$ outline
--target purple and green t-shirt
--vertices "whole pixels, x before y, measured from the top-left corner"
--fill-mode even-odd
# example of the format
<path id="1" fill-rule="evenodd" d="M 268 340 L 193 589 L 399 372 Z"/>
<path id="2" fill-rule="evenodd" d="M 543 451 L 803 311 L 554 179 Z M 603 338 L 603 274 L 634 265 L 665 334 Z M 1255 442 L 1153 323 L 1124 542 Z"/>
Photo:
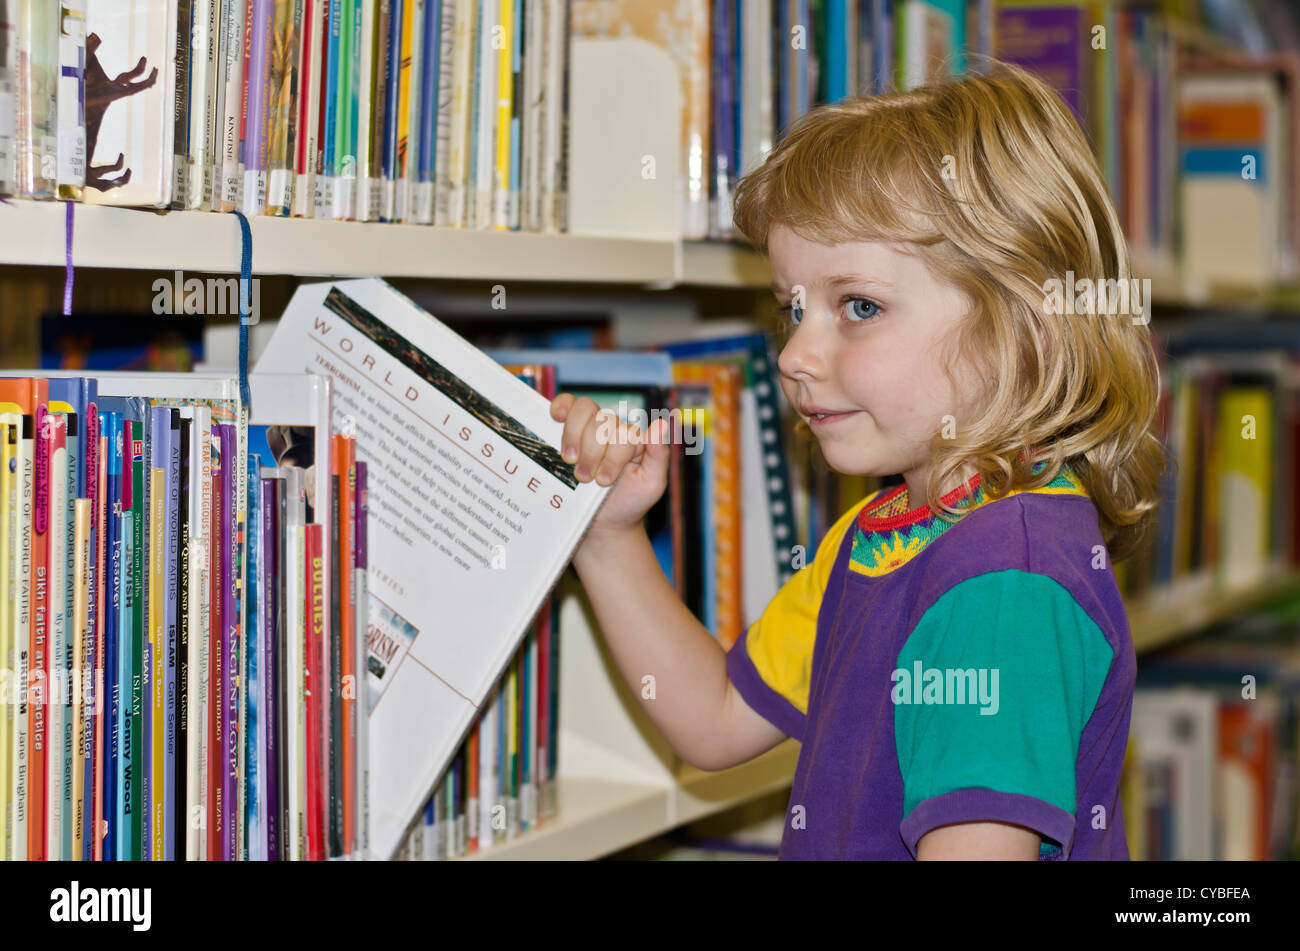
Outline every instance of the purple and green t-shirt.
<path id="1" fill-rule="evenodd" d="M 780 852 L 781 859 L 910 859 L 926 832 L 956 822 L 995 821 L 1020 825 L 1040 834 L 1040 859 L 1129 859 L 1118 788 L 1128 735 L 1136 661 L 1126 618 L 1092 502 L 1068 465 L 1043 487 L 987 498 L 978 476 L 943 499 L 963 509 L 955 523 L 939 518 L 926 506 L 910 508 L 905 484 L 876 493 L 838 519 L 819 546 L 814 560 L 790 579 L 727 654 L 729 677 L 752 708 L 801 744 Z"/>

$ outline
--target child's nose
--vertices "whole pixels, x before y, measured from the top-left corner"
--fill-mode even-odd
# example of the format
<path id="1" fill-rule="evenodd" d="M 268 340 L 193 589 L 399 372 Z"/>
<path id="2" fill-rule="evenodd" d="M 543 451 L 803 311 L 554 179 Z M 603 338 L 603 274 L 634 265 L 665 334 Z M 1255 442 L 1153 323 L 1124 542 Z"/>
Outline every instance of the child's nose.
<path id="1" fill-rule="evenodd" d="M 808 378 L 815 379 L 823 377 L 827 363 L 827 337 L 821 326 L 824 322 L 812 319 L 812 311 L 805 311 L 803 319 L 793 330 L 778 358 L 778 369 L 784 376 L 800 379 Z"/>

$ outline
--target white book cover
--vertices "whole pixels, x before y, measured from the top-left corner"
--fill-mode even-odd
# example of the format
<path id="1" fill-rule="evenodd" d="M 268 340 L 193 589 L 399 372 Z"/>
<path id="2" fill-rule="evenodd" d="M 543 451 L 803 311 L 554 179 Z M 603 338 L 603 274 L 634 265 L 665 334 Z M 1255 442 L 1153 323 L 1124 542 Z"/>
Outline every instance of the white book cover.
<path id="1" fill-rule="evenodd" d="M 245 4 L 239 0 L 227 0 L 223 21 L 223 38 L 221 52 L 223 87 L 217 148 L 220 165 L 220 173 L 213 187 L 219 191 L 221 211 L 228 212 L 238 208 L 242 198 L 242 185 L 243 171 L 240 160 L 240 127 L 242 116 L 243 53 L 245 24 Z"/>
<path id="2" fill-rule="evenodd" d="M 85 93 L 88 161 L 84 202 L 92 204 L 167 208 L 170 202 L 174 163 L 175 30 L 178 17 L 176 0 L 88 0 Z"/>
<path id="3" fill-rule="evenodd" d="M 334 380 L 333 421 L 340 432 L 348 418 L 355 428 L 358 458 L 369 463 L 369 581 L 372 632 L 368 652 L 370 855 L 388 859 L 446 767 L 473 719 L 578 544 L 609 488 L 579 483 L 557 450 L 563 425 L 550 418 L 549 401 L 385 283 L 374 279 L 304 285 L 295 293 L 257 367 L 259 372 L 328 372 Z"/>
<path id="4" fill-rule="evenodd" d="M 182 416 L 191 418 L 189 512 L 190 535 L 187 555 L 189 562 L 189 617 L 187 709 L 187 795 L 186 810 L 191 819 L 187 824 L 186 860 L 199 861 L 206 843 L 203 818 L 206 814 L 206 768 L 207 734 L 206 725 L 208 639 L 209 635 L 207 553 L 211 528 L 211 412 L 207 407 L 195 406 L 181 409 Z"/>
<path id="5" fill-rule="evenodd" d="M 215 126 L 213 114 L 217 59 L 219 48 L 217 20 L 219 0 L 193 0 L 190 60 L 189 120 L 189 140 L 186 151 L 187 179 L 185 207 L 189 209 L 208 209 L 211 199 L 211 145 Z"/>
<path id="6" fill-rule="evenodd" d="M 544 90 L 542 94 L 545 100 L 542 197 L 542 214 L 541 229 L 545 234 L 565 231 L 566 147 L 565 85 L 568 69 L 569 0 L 545 0 L 545 19 Z"/>
<path id="7" fill-rule="evenodd" d="M 1130 730 L 1136 735 L 1140 763 L 1163 759 L 1172 762 L 1174 770 L 1172 813 L 1174 825 L 1174 861 L 1208 861 L 1214 859 L 1214 827 L 1216 820 L 1219 698 L 1211 692 L 1195 688 L 1139 689 L 1134 694 Z"/>

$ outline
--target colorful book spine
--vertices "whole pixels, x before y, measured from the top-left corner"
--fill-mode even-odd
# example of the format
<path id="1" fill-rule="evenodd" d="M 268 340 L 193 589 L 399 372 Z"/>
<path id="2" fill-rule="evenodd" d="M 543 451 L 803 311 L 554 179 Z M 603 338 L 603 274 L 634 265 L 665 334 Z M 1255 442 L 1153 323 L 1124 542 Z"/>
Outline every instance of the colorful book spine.
<path id="1" fill-rule="evenodd" d="M 85 728 L 85 645 L 89 623 L 90 529 L 91 504 L 88 499 L 78 498 L 74 500 L 74 556 L 72 636 L 70 656 L 71 668 L 70 717 L 73 756 L 68 760 L 65 781 L 69 790 L 69 808 L 66 815 L 65 836 L 68 859 L 83 860 L 85 794 L 83 762 L 86 754 L 84 738 Z"/>
<path id="2" fill-rule="evenodd" d="M 267 178 L 269 166 L 269 133 L 272 86 L 271 68 L 274 38 L 274 0 L 252 0 L 251 25 L 245 81 L 247 93 L 244 135 L 243 212 L 250 216 L 264 214 L 267 198 Z"/>
<path id="3" fill-rule="evenodd" d="M 148 559 L 149 571 L 148 608 L 149 679 L 150 683 L 149 722 L 146 728 L 149 742 L 150 767 L 148 775 L 149 855 L 152 861 L 164 861 L 166 830 L 164 822 L 166 772 L 167 711 L 164 672 L 166 657 L 166 563 L 167 471 L 170 435 L 170 411 L 165 407 L 151 406 L 148 514 Z"/>
<path id="4" fill-rule="evenodd" d="M 321 798 L 322 776 L 320 754 L 320 725 L 321 673 L 318 662 L 323 642 L 325 614 L 324 593 L 325 562 L 323 528 L 322 524 L 309 524 L 306 529 L 306 563 L 305 606 L 307 616 L 305 653 L 307 660 L 304 670 L 304 691 L 306 711 L 306 751 L 305 755 L 307 796 L 306 826 L 307 830 L 307 859 L 315 862 L 324 858 L 323 813 Z"/>
<path id="5" fill-rule="evenodd" d="M 131 481 L 132 534 L 131 563 L 131 628 L 132 648 L 129 656 L 131 676 L 130 729 L 131 738 L 128 812 L 131 825 L 131 860 L 144 860 L 148 858 L 149 781 L 149 665 L 146 586 L 148 563 L 145 531 L 147 518 L 145 432 L 147 410 L 142 410 L 142 418 L 132 420 Z"/>
<path id="6" fill-rule="evenodd" d="M 103 515 L 105 524 L 104 597 L 104 684 L 102 722 L 104 737 L 101 748 L 104 757 L 101 772 L 104 793 L 102 806 L 103 834 L 101 853 L 105 861 L 117 860 L 121 825 L 119 812 L 122 784 L 121 768 L 123 741 L 123 684 L 120 663 L 122 594 L 122 471 L 123 467 L 122 418 L 118 412 L 100 413 L 102 427 L 105 431 L 104 498 Z"/>
<path id="7" fill-rule="evenodd" d="M 368 564 L 368 480 L 367 463 L 356 460 L 354 547 L 354 577 L 353 588 L 355 605 L 354 620 L 354 659 L 355 683 L 364 684 L 366 673 L 366 640 L 369 624 Z M 358 699 L 353 700 L 353 728 L 355 736 L 355 802 L 353 855 L 365 859 L 368 850 L 369 784 L 368 757 L 368 703 Z"/>
<path id="8" fill-rule="evenodd" d="M 96 781 L 96 737 L 101 709 L 102 659 L 102 555 L 101 487 L 102 447 L 97 404 L 89 403 L 84 417 L 86 425 L 85 451 L 86 465 L 85 494 L 88 505 L 87 573 L 87 611 L 85 640 L 77 661 L 83 686 L 80 746 L 82 755 L 76 766 L 82 773 L 83 805 L 81 826 L 82 842 L 81 860 L 86 861 L 96 860 L 97 836 L 102 805 L 101 792 Z"/>
<path id="9" fill-rule="evenodd" d="M 249 37 L 245 35 L 246 16 L 251 13 L 251 7 L 247 0 L 225 0 L 221 46 L 222 82 L 219 144 L 220 172 L 217 178 L 221 212 L 229 212 L 241 207 L 242 187 L 242 133 L 244 110 L 244 49 Z"/>
<path id="10" fill-rule="evenodd" d="M 222 555 L 224 578 L 228 579 L 222 590 L 224 628 L 223 633 L 223 669 L 230 673 L 223 683 L 226 733 L 223 739 L 223 799 L 233 810 L 224 830 L 223 859 L 233 861 L 238 851 L 235 806 L 237 796 L 238 766 L 238 685 L 236 673 L 239 668 L 239 620 L 235 586 L 239 520 L 239 503 L 236 487 L 236 469 L 239 464 L 238 438 L 235 426 L 222 424 L 222 447 L 228 461 L 223 467 L 223 496 L 227 500 Z"/>
<path id="11" fill-rule="evenodd" d="M 224 427 L 215 424 L 212 428 L 210 471 L 213 519 L 213 526 L 209 542 L 210 556 L 209 590 L 210 612 L 209 659 L 209 697 L 210 713 L 206 720 L 208 732 L 208 760 L 207 775 L 208 803 L 207 855 L 209 860 L 228 858 L 226 844 L 226 825 L 231 819 L 224 793 L 224 764 L 229 752 L 225 746 L 226 728 L 226 690 L 225 645 L 227 640 L 224 607 L 224 590 L 228 583 L 223 557 L 226 527 L 226 508 L 224 466 L 228 463 Z"/>
<path id="12" fill-rule="evenodd" d="M 50 628 L 49 565 L 48 561 L 51 451 L 54 445 L 46 421 L 46 405 L 38 402 L 33 415 L 33 497 L 32 520 L 31 666 L 32 680 L 29 707 L 30 752 L 29 770 L 28 840 L 27 855 L 29 860 L 43 860 L 47 853 L 46 826 L 48 715 L 50 693 L 49 632 Z"/>

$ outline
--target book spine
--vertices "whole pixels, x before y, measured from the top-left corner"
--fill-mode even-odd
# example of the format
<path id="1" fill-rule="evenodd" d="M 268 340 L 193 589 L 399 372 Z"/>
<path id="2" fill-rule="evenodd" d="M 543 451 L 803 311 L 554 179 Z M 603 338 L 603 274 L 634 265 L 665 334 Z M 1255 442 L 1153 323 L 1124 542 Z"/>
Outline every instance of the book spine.
<path id="1" fill-rule="evenodd" d="M 282 827 L 280 823 L 280 801 L 283 791 L 279 782 L 278 761 L 281 747 L 277 728 L 283 717 L 277 685 L 281 659 L 276 648 L 282 624 L 275 592 L 283 575 L 280 540 L 282 532 L 281 512 L 283 480 L 278 478 L 263 478 L 261 499 L 263 576 L 272 581 L 263 600 L 262 661 L 259 672 L 261 683 L 259 698 L 263 703 L 259 718 L 264 725 L 265 744 L 262 766 L 266 796 L 261 808 L 267 844 L 266 858 L 271 861 L 282 860 Z"/>
<path id="2" fill-rule="evenodd" d="M 420 82 L 418 159 L 416 165 L 416 187 L 413 213 L 418 224 L 432 225 L 435 219 L 436 183 L 436 164 L 438 160 L 440 100 L 446 88 L 439 81 L 447 67 L 442 55 L 444 44 L 451 39 L 443 35 L 443 22 L 453 8 L 454 0 L 427 0 L 423 31 Z"/>
<path id="3" fill-rule="evenodd" d="M 339 85 L 346 80 L 346 72 L 341 67 L 340 54 L 343 31 L 343 7 L 345 0 L 328 0 L 328 26 L 323 77 L 320 164 L 321 187 L 318 200 L 317 217 L 325 218 L 334 217 L 334 189 L 337 155 L 336 148 L 339 142 Z"/>
<path id="4" fill-rule="evenodd" d="M 16 705 L 11 698 L 16 697 L 20 689 L 15 680 L 13 617 L 10 607 L 14 602 L 13 593 L 17 564 L 13 556 L 16 537 L 16 493 L 12 466 L 17 459 L 20 416 L 8 412 L 7 404 L 0 413 L 0 860 L 13 860 L 19 853 L 17 838 L 17 811 L 24 806 L 16 795 L 17 750 L 13 745 L 15 737 L 14 724 Z"/>
<path id="5" fill-rule="evenodd" d="M 220 151 L 217 145 L 221 123 L 222 45 L 224 0 L 195 0 L 195 35 L 191 55 L 192 61 L 199 64 L 192 99 L 199 104 L 202 111 L 200 122 L 195 128 L 196 141 L 192 142 L 189 152 L 190 180 L 188 188 L 189 209 L 209 211 L 214 208 L 215 172 Z"/>
<path id="6" fill-rule="evenodd" d="M 241 690 L 244 695 L 244 722 L 242 728 L 247 739 L 241 759 L 245 768 L 244 783 L 247 788 L 245 811 L 248 860 L 264 860 L 266 856 L 266 839 L 263 827 L 265 769 L 261 760 L 265 750 L 264 726 L 265 710 L 262 698 L 261 673 L 265 625 L 263 615 L 266 608 L 266 599 L 262 594 L 263 583 L 258 580 L 268 576 L 264 555 L 262 498 L 263 490 L 259 461 L 249 459 L 249 524 L 248 563 L 249 577 L 254 580 L 246 600 L 247 620 Z"/>
<path id="7" fill-rule="evenodd" d="M 399 94 L 399 113 L 395 220 L 405 223 L 419 223 L 414 210 L 420 158 L 421 136 L 420 130 L 425 48 L 424 44 L 425 24 L 431 13 L 424 0 L 409 0 L 403 11 L 403 49 L 401 79 L 403 93 Z"/>
<path id="8" fill-rule="evenodd" d="M 356 40 L 357 85 L 354 90 L 353 107 L 356 150 L 356 203 L 354 216 L 357 221 L 375 221 L 378 211 L 378 196 L 375 191 L 379 157 L 375 150 L 375 133 L 377 112 L 382 112 L 382 103 L 376 101 L 378 81 L 383 74 L 375 75 L 380 51 L 385 46 L 380 41 L 379 29 L 381 13 L 387 13 L 388 0 L 364 0 L 359 5 L 359 30 Z"/>
<path id="9" fill-rule="evenodd" d="M 165 683 L 166 611 L 166 576 L 167 464 L 170 414 L 166 408 L 154 406 L 151 411 L 148 507 L 149 549 L 148 627 L 150 698 L 150 720 L 147 729 L 150 756 L 148 809 L 149 813 L 149 856 L 152 861 L 164 861 L 165 828 L 163 820 L 165 805 L 167 722 Z"/>
<path id="10" fill-rule="evenodd" d="M 73 586 L 73 637 L 70 655 L 72 673 L 71 708 L 70 720 L 73 739 L 73 756 L 70 761 L 67 779 L 70 791 L 70 859 L 83 860 L 85 795 L 83 762 L 86 752 L 84 738 L 85 727 L 84 660 L 89 618 L 90 525 L 91 508 L 89 499 L 79 498 L 74 501 L 74 549 L 75 572 Z"/>
<path id="11" fill-rule="evenodd" d="M 267 197 L 267 178 L 269 163 L 269 132 L 272 86 L 271 64 L 273 51 L 275 19 L 273 13 L 276 0 L 252 0 L 251 39 L 247 64 L 246 87 L 247 91 L 245 131 L 243 212 L 250 216 L 264 214 Z"/>
<path id="12" fill-rule="evenodd" d="M 60 0 L 58 24 L 59 42 L 59 66 L 56 109 L 57 115 L 57 193 L 60 200 L 81 201 L 85 182 L 87 157 L 84 86 L 86 57 L 86 0 Z"/>
<path id="13" fill-rule="evenodd" d="M 451 79 L 451 95 L 447 105 L 449 134 L 446 184 L 448 207 L 445 221 L 437 224 L 460 228 L 466 227 L 468 194 L 470 110 L 472 95 L 472 77 L 471 68 L 475 53 L 472 42 L 476 26 L 476 0 L 455 0 L 455 19 L 452 50 L 449 59 L 453 72 Z"/>
<path id="14" fill-rule="evenodd" d="M 343 610 L 341 653 L 342 772 L 343 786 L 343 847 L 345 855 L 352 855 L 355 832 L 356 777 L 354 751 L 356 732 L 355 703 L 356 691 L 355 632 L 356 594 L 353 582 L 353 569 L 355 561 L 355 544 L 353 528 L 355 488 L 355 443 L 349 439 L 337 437 L 339 446 L 339 469 L 341 477 L 340 522 L 341 577 L 343 584 L 340 601 Z"/>
<path id="15" fill-rule="evenodd" d="M 193 0 L 176 0 L 176 28 L 172 35 L 174 40 L 173 127 L 173 156 L 170 205 L 174 210 L 187 208 L 189 127 L 190 58 L 193 32 Z"/>
<path id="16" fill-rule="evenodd" d="M 76 765 L 81 771 L 85 802 L 82 825 L 82 861 L 97 860 L 99 822 L 102 808 L 101 791 L 97 783 L 96 737 L 101 709 L 102 671 L 102 544 L 103 529 L 100 512 L 102 502 L 101 479 L 102 458 L 99 419 L 96 404 L 89 403 L 86 415 L 86 494 L 89 511 L 86 641 L 83 654 L 78 658 L 83 685 L 82 760 Z"/>
<path id="17" fill-rule="evenodd" d="M 494 97 L 495 154 L 494 173 L 490 179 L 490 227 L 494 230 L 509 230 L 509 201 L 514 99 L 515 56 L 517 37 L 515 22 L 515 0 L 496 0 L 499 4 L 499 19 L 494 28 L 500 31 L 500 48 L 496 51 L 496 93 Z"/>
<path id="18" fill-rule="evenodd" d="M 267 196 L 264 213 L 273 216 L 289 215 L 292 199 L 292 148 L 296 70 L 294 58 L 301 32 L 301 2 L 293 0 L 275 0 L 271 39 L 268 51 L 267 130 Z"/>
<path id="19" fill-rule="evenodd" d="M 230 212 L 240 207 L 242 192 L 242 137 L 244 90 L 244 50 L 246 42 L 245 25 L 247 17 L 251 10 L 251 0 L 226 0 L 221 53 L 223 77 L 220 144 L 221 173 L 219 177 L 220 207 L 221 212 Z"/>
<path id="20" fill-rule="evenodd" d="M 30 755 L 29 760 L 28 860 L 39 861 L 46 857 L 46 817 L 47 721 L 50 692 L 50 676 L 47 638 L 49 634 L 49 564 L 48 557 L 51 453 L 52 441 L 47 432 L 45 405 L 39 404 L 35 407 L 33 437 L 32 579 L 31 598 L 31 686 L 29 696 Z"/>
<path id="21" fill-rule="evenodd" d="M 62 510 L 63 518 L 63 622 L 60 648 L 56 656 L 62 688 L 58 768 L 60 776 L 61 804 L 60 854 L 64 861 L 74 860 L 73 845 L 76 803 L 74 797 L 77 792 L 73 782 L 76 741 L 76 705 L 79 699 L 77 673 L 77 645 L 82 632 L 77 611 L 79 568 L 77 541 L 76 503 L 78 495 L 77 467 L 80 418 L 72 411 L 66 412 L 64 454 Z"/>
<path id="22" fill-rule="evenodd" d="M 341 623 L 342 619 L 341 599 L 343 567 L 341 544 L 340 476 L 335 462 L 330 478 L 331 484 L 331 565 L 334 573 L 330 587 L 331 609 L 330 613 L 331 631 L 329 647 L 330 664 L 329 693 L 329 846 L 328 857 L 333 858 L 343 855 L 342 791 L 341 736 L 342 715 L 340 704 L 342 683 L 340 647 L 342 639 Z"/>
<path id="23" fill-rule="evenodd" d="M 369 706 L 365 688 L 366 670 L 366 640 L 369 624 L 368 566 L 368 468 L 366 462 L 356 461 L 354 544 L 354 649 L 355 653 L 354 672 L 353 726 L 355 737 L 355 804 L 353 853 L 358 859 L 368 857 L 369 786 L 368 745 Z"/>
<path id="24" fill-rule="evenodd" d="M 324 618 L 324 570 L 323 525 L 311 524 L 306 527 L 306 607 L 307 616 L 305 653 L 307 660 L 304 671 L 304 691 L 307 716 L 306 728 L 307 860 L 318 861 L 324 858 L 321 802 L 320 711 L 322 678 L 318 662 L 323 641 Z"/>
<path id="25" fill-rule="evenodd" d="M 293 216 L 298 217 L 314 217 L 320 125 L 321 72 L 324 52 L 324 33 L 327 20 L 321 15 L 328 5 L 321 0 L 303 0 L 301 67 L 299 71 L 299 96 L 296 104 L 298 136 L 296 140 L 294 169 L 296 178 L 293 193 Z"/>
<path id="26" fill-rule="evenodd" d="M 179 417 L 178 445 L 173 453 L 173 472 L 177 480 L 173 491 L 175 528 L 168 527 L 174 538 L 173 547 L 175 554 L 173 605 L 175 613 L 172 657 L 169 663 L 173 678 L 174 734 L 173 752 L 172 843 L 173 859 L 189 860 L 189 787 L 190 665 L 190 476 L 192 417 Z"/>
<path id="27" fill-rule="evenodd" d="M 197 656 L 194 666 L 197 671 L 197 714 L 192 723 L 192 731 L 197 733 L 193 746 L 195 759 L 193 770 L 197 811 L 189 825 L 197 860 L 208 860 L 208 831 L 211 813 L 208 782 L 209 770 L 209 738 L 211 731 L 212 706 L 210 653 L 212 612 L 209 585 L 213 523 L 212 458 L 212 438 L 210 413 L 196 414 L 197 441 L 198 537 L 191 542 L 195 558 L 194 594 L 190 597 L 197 610 L 197 637 L 192 649 Z"/>
<path id="28" fill-rule="evenodd" d="M 19 173 L 18 196 L 36 199 L 52 199 L 56 197 L 57 167 L 57 117 L 58 29 L 55 5 L 28 1 L 18 5 L 18 101 L 17 124 Z"/>
<path id="29" fill-rule="evenodd" d="M 403 171 L 399 149 L 404 150 L 405 110 L 409 107 L 410 79 L 410 28 L 409 19 L 413 13 L 407 0 L 394 0 L 388 5 L 389 13 L 386 33 L 383 38 L 385 49 L 382 72 L 384 108 L 382 151 L 382 175 L 380 220 L 390 222 L 398 220 L 397 203 L 397 190 Z"/>
<path id="30" fill-rule="evenodd" d="M 102 726 L 105 735 L 101 747 L 104 759 L 101 774 L 103 790 L 102 816 L 104 825 L 101 852 L 104 861 L 118 860 L 121 745 L 122 741 L 120 660 L 119 656 L 121 603 L 121 471 L 122 450 L 121 417 L 115 413 L 100 414 L 106 429 L 103 507 L 105 538 L 103 569 L 105 585 L 104 606 L 104 682 Z"/>
<path id="31" fill-rule="evenodd" d="M 149 715 L 147 681 L 148 665 L 146 579 L 148 554 L 145 544 L 146 512 L 144 419 L 132 420 L 132 454 L 131 495 L 132 521 L 131 596 L 131 723 L 130 776 L 129 780 L 131 827 L 130 858 L 137 861 L 146 859 L 149 854 L 146 845 L 149 812 L 147 763 L 149 735 L 146 728 Z"/>
<path id="32" fill-rule="evenodd" d="M 493 194 L 496 174 L 497 109 L 498 79 L 500 53 L 494 48 L 498 34 L 501 0 L 478 0 L 476 40 L 471 141 L 471 177 L 467 228 L 486 229 L 491 228 Z"/>
<path id="33" fill-rule="evenodd" d="M 224 495 L 224 466 L 226 462 L 223 427 L 215 424 L 212 428 L 210 473 L 213 521 L 209 538 L 209 669 L 208 692 L 210 710 L 205 724 L 208 730 L 207 785 L 208 792 L 207 827 L 207 858 L 214 861 L 223 858 L 227 812 L 222 783 L 225 728 L 225 623 L 223 590 L 228 582 L 222 558 L 227 520 L 225 516 L 227 502 Z"/>
<path id="34" fill-rule="evenodd" d="M 236 468 L 240 465 L 236 426 L 223 424 L 223 452 L 228 460 L 223 466 L 223 496 L 227 499 L 222 550 L 222 572 L 226 581 L 221 590 L 223 605 L 223 670 L 228 672 L 223 685 L 223 705 L 225 709 L 225 733 L 222 744 L 223 753 L 222 796 L 231 811 L 224 829 L 223 860 L 234 861 L 238 853 L 237 831 L 238 813 L 236 809 L 238 776 L 238 722 L 239 618 L 236 604 L 238 527 L 239 502 L 236 487 Z"/>
<path id="35" fill-rule="evenodd" d="M 355 44 L 358 38 L 360 10 L 356 0 L 339 0 L 341 7 L 339 15 L 337 54 L 331 47 L 331 61 L 338 64 L 335 92 L 334 191 L 333 218 L 340 220 L 352 218 L 355 194 L 356 156 L 353 104 L 358 77 Z"/>
<path id="36" fill-rule="evenodd" d="M 16 94 L 17 88 L 18 34 L 10 0 L 6 0 L 5 16 L 0 21 L 0 196 L 14 195 L 18 183 L 17 134 L 17 109 Z"/>

